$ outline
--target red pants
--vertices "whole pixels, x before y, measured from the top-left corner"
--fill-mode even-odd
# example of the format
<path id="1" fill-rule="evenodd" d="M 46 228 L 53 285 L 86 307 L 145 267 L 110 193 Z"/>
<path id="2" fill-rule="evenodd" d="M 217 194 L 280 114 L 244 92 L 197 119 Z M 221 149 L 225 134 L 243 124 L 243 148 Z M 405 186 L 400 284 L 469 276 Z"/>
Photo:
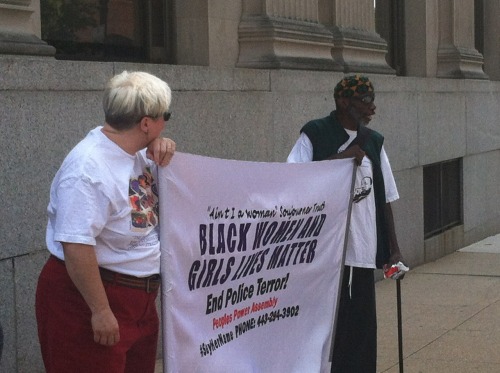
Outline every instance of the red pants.
<path id="1" fill-rule="evenodd" d="M 110 347 L 95 343 L 91 323 L 91 313 L 89 308 L 67 273 L 64 263 L 50 256 L 40 275 L 36 295 L 36 313 L 39 337 L 43 359 L 47 373 L 90 373 L 154 372 L 158 337 L 159 321 L 155 302 L 157 291 L 149 294 L 145 291 L 121 286 L 104 283 L 110 306 L 119 324 L 120 342 Z"/>

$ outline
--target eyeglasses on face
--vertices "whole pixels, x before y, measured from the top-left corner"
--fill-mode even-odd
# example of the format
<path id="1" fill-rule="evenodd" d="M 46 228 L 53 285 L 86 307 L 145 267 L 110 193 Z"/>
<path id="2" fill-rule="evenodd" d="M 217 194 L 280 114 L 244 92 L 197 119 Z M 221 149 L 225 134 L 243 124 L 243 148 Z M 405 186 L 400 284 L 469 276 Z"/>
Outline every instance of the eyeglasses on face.
<path id="1" fill-rule="evenodd" d="M 170 112 L 164 112 L 161 116 L 162 116 L 165 122 L 169 120 L 171 117 L 172 113 Z M 143 116 L 146 117 L 148 117 L 154 119 L 156 119 L 160 117 L 160 116 L 156 117 L 148 115 Z"/>
<path id="2" fill-rule="evenodd" d="M 369 104 L 373 102 L 374 102 L 375 98 L 376 97 L 372 94 L 369 94 L 361 96 L 353 97 L 352 98 L 357 100 L 360 101 L 365 104 Z"/>

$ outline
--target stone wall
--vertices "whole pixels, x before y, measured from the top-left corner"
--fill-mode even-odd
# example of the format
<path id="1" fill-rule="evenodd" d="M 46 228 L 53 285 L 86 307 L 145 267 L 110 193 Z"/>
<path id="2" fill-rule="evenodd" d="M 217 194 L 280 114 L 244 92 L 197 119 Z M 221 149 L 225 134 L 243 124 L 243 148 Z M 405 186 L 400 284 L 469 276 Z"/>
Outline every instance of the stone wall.
<path id="1" fill-rule="evenodd" d="M 177 141 L 178 151 L 215 157 L 266 162 L 285 161 L 303 123 L 310 119 L 327 115 L 333 108 L 332 88 L 343 75 L 337 72 L 196 67 L 192 66 L 143 65 L 57 61 L 49 58 L 20 58 L 5 56 L 0 58 L 0 136 L 2 209 L 0 224 L 0 320 L 4 330 L 4 348 L 0 372 L 43 372 L 39 350 L 34 313 L 34 295 L 38 274 L 47 256 L 44 240 L 46 215 L 50 183 L 65 155 L 90 129 L 102 123 L 101 93 L 105 83 L 111 76 L 124 70 L 146 70 L 166 80 L 173 89 L 172 117 L 164 134 Z M 384 133 L 389 154 L 401 197 L 393 206 L 400 245 L 411 268 L 460 247 L 500 232 L 500 203 L 498 196 L 500 181 L 500 83 L 486 80 L 464 80 L 400 77 L 371 74 L 377 93 L 377 115 L 370 126 Z M 424 241 L 422 167 L 426 164 L 463 157 L 464 224 L 454 230 L 453 245 L 439 252 Z"/>

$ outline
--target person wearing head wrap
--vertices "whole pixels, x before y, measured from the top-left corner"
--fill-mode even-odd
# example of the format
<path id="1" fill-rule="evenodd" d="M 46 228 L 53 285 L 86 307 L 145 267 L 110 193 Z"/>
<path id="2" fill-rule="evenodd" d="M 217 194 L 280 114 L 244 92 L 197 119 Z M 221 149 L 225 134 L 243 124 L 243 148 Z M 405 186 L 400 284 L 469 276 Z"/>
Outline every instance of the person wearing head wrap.
<path id="1" fill-rule="evenodd" d="M 355 75 L 344 78 L 335 86 L 334 91 L 334 95 L 335 99 L 342 97 L 360 97 L 369 94 L 374 96 L 374 90 L 373 86 L 371 82 L 366 76 Z"/>
<path id="2" fill-rule="evenodd" d="M 291 163 L 347 158 L 353 158 L 357 166 L 350 226 L 339 302 L 331 372 L 340 373 L 365 373 L 376 372 L 377 342 L 377 331 L 374 274 L 374 269 L 397 263 L 403 261 L 395 233 L 392 211 L 390 203 L 399 198 L 397 189 L 388 158 L 383 145 L 384 137 L 379 133 L 367 127 L 376 113 L 374 86 L 368 77 L 361 75 L 349 75 L 340 80 L 334 89 L 335 110 L 326 117 L 310 121 L 303 126 L 299 137 L 286 160 Z"/>

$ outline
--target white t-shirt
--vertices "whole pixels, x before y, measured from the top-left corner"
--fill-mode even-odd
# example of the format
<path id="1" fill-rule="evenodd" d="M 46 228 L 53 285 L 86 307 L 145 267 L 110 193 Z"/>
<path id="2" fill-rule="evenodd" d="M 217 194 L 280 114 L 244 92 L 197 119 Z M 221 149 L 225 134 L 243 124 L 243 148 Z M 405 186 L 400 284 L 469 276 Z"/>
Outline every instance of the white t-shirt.
<path id="1" fill-rule="evenodd" d="M 376 216 L 375 199 L 373 191 L 373 180 L 372 163 L 369 158 L 365 156 L 360 166 L 358 166 L 354 189 L 354 193 L 348 242 L 345 264 L 349 266 L 368 268 L 376 268 L 377 235 L 376 230 Z M 299 138 L 289 154 L 287 162 L 292 163 L 310 162 L 313 158 L 313 147 L 311 141 L 305 133 L 301 133 Z M 386 198 L 386 202 L 393 202 L 399 198 L 398 192 L 387 155 L 383 146 L 380 154 L 381 166 L 384 179 Z M 339 153 L 345 150 L 357 135 L 357 131 L 346 130 L 350 138 L 339 149 Z"/>
<path id="2" fill-rule="evenodd" d="M 94 246 L 99 266 L 121 273 L 142 277 L 158 273 L 160 269 L 160 250 L 158 230 L 158 199 L 155 164 L 147 158 L 145 149 L 131 156 L 101 132 L 102 127 L 98 127 L 93 130 L 68 154 L 54 178 L 50 192 L 50 201 L 47 209 L 49 218 L 46 234 L 46 241 L 49 251 L 60 259 L 65 259 L 61 242 L 78 243 Z"/>

